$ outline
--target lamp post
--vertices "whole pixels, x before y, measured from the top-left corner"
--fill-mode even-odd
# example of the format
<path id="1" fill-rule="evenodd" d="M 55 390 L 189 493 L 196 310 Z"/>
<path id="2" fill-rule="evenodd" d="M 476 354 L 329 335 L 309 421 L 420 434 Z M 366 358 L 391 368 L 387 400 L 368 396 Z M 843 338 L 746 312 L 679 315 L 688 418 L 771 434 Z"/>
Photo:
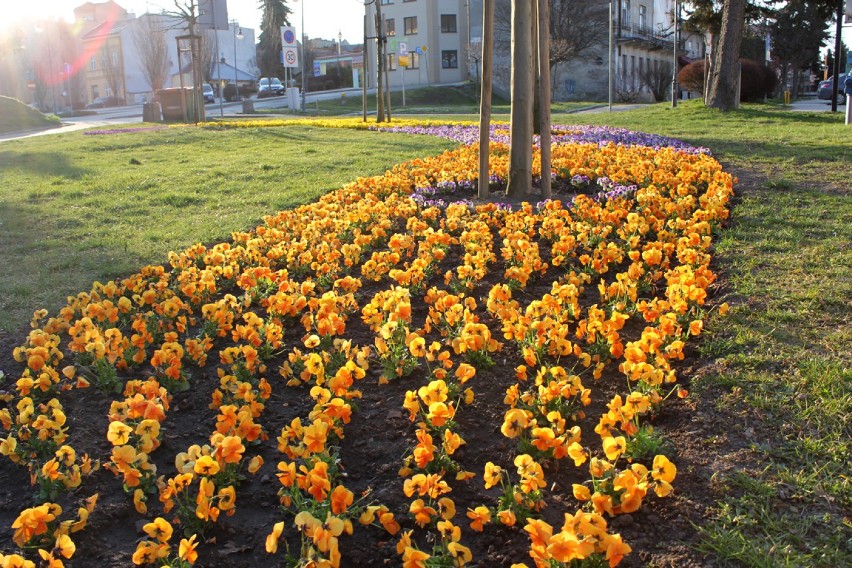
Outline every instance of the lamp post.
<path id="1" fill-rule="evenodd" d="M 244 36 L 237 20 L 231 20 L 230 24 L 233 28 L 234 32 L 234 39 L 233 43 L 234 47 L 234 54 L 235 86 L 235 99 L 238 100 L 240 99 L 238 84 L 237 55 L 237 39 L 242 40 Z"/>
<path id="2" fill-rule="evenodd" d="M 339 87 L 343 89 L 343 84 L 341 64 L 342 37 L 342 30 L 339 30 L 338 36 L 337 57 L 337 64 Z"/>
<path id="3" fill-rule="evenodd" d="M 672 89 L 672 101 L 671 108 L 677 108 L 678 90 L 678 83 L 677 79 L 678 69 L 678 36 L 679 14 L 679 0 L 675 0 L 673 11 L 673 54 Z"/>
<path id="4" fill-rule="evenodd" d="M 609 38 L 608 47 L 608 111 L 612 113 L 613 97 L 613 16 L 614 18 L 613 9 L 613 0 L 610 0 L 609 5 L 609 19 L 608 34 Z"/>
<path id="5" fill-rule="evenodd" d="M 301 1 L 301 24 L 302 46 L 302 57 L 301 61 L 302 71 L 302 81 L 301 104 L 302 112 L 305 112 L 307 81 L 306 63 L 307 53 L 307 47 L 306 43 L 307 37 L 305 33 L 304 23 L 305 15 L 305 0 L 293 0 L 297 2 Z"/>

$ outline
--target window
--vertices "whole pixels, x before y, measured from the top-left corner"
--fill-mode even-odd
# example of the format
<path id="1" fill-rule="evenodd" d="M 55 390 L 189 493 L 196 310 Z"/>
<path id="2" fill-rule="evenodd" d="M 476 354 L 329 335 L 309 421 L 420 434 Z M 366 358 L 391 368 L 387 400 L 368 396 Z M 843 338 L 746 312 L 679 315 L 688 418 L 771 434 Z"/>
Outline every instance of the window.
<path id="1" fill-rule="evenodd" d="M 447 69 L 454 69 L 458 68 L 458 58 L 456 50 L 443 50 L 442 53 L 442 68 Z"/>
<path id="2" fill-rule="evenodd" d="M 621 17 L 623 21 L 621 22 L 622 26 L 626 27 L 630 25 L 630 0 L 623 0 L 622 7 L 622 13 Z"/>
<path id="3" fill-rule="evenodd" d="M 418 33 L 417 16 L 413 17 L 404 17 L 404 35 L 413 35 Z"/>
<path id="4" fill-rule="evenodd" d="M 395 19 L 386 19 L 385 22 L 385 35 L 389 37 L 396 35 L 395 28 Z"/>
<path id="5" fill-rule="evenodd" d="M 397 69 L 397 57 L 395 53 L 387 54 L 387 67 L 388 71 L 393 71 Z"/>
<path id="6" fill-rule="evenodd" d="M 645 29 L 647 26 L 647 15 L 646 6 L 640 4 L 638 15 L 638 25 L 640 29 Z"/>
<path id="7" fill-rule="evenodd" d="M 455 14 L 441 14 L 441 33 L 457 33 L 457 20 Z"/>
<path id="8" fill-rule="evenodd" d="M 392 0 L 381 0 L 381 4 L 383 5 L 387 5 L 392 4 Z"/>
<path id="9" fill-rule="evenodd" d="M 415 0 L 403 0 L 403 2 L 413 2 L 417 0 Z"/>
<path id="10" fill-rule="evenodd" d="M 413 52 L 409 52 L 409 60 L 410 62 L 407 69 L 420 69 L 420 54 Z"/>
<path id="11" fill-rule="evenodd" d="M 97 85 L 92 85 L 91 88 L 92 98 L 93 100 L 98 98 L 99 96 L 99 90 Z"/>
<path id="12" fill-rule="evenodd" d="M 97 69 L 97 63 L 96 58 L 93 54 L 90 58 L 89 66 L 91 71 L 96 71 Z"/>

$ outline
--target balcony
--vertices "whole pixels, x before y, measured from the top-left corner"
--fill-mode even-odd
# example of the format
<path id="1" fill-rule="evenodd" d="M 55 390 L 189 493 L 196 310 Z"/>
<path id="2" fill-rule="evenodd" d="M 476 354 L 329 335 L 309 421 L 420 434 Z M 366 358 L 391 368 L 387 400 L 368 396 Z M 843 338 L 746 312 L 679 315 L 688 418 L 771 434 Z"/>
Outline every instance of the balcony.
<path id="1" fill-rule="evenodd" d="M 673 47 L 672 32 L 671 28 L 665 28 L 645 26 L 628 22 L 621 22 L 619 27 L 617 40 L 619 44 L 633 46 L 650 50 L 672 50 Z M 682 39 L 679 43 L 679 50 L 684 50 L 684 45 Z"/>

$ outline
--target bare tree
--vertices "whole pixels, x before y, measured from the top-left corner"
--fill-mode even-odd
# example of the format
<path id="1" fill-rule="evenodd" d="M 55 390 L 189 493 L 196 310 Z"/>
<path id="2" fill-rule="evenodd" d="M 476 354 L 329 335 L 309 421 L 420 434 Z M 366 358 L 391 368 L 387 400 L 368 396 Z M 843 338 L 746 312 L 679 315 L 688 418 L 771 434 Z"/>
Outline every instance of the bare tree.
<path id="1" fill-rule="evenodd" d="M 560 63 L 569 61 L 584 54 L 589 50 L 602 44 L 608 33 L 608 2 L 584 0 L 548 0 L 550 7 L 550 62 L 552 68 Z"/>
<path id="2" fill-rule="evenodd" d="M 106 41 L 101 51 L 101 56 L 100 61 L 103 74 L 112 95 L 116 97 L 125 97 L 124 84 L 124 69 L 122 52 L 120 43 L 108 41 Z"/>
<path id="3" fill-rule="evenodd" d="M 635 102 L 641 93 L 643 87 L 643 83 L 638 72 L 624 67 L 621 67 L 616 74 L 614 85 L 614 94 L 617 99 L 622 102 Z M 669 84 L 671 84 L 671 74 L 668 75 Z"/>
<path id="4" fill-rule="evenodd" d="M 667 61 L 654 61 L 652 65 L 650 60 L 639 74 L 639 78 L 641 85 L 650 90 L 653 95 L 656 102 L 661 102 L 666 100 L 667 93 L 671 86 L 672 68 L 671 63 Z M 703 70 L 703 61 L 701 61 L 702 65 Z M 689 88 L 686 84 L 685 87 Z"/>
<path id="5" fill-rule="evenodd" d="M 203 30 L 200 34 L 200 63 L 202 76 L 206 82 L 213 83 L 212 78 L 216 65 L 219 56 L 216 51 L 216 45 L 215 30 Z"/>
<path id="6" fill-rule="evenodd" d="M 155 15 L 142 15 L 137 21 L 133 33 L 134 43 L 140 58 L 143 73 L 152 91 L 155 92 L 163 88 L 168 77 L 169 63 L 168 45 L 164 22 Z"/>
<path id="7" fill-rule="evenodd" d="M 559 64 L 581 56 L 589 50 L 603 43 L 608 31 L 608 2 L 599 0 L 547 0 L 550 16 L 550 51 L 549 62 L 552 70 Z M 512 26 L 510 0 L 495 0 L 495 45 L 502 50 L 508 50 Z"/>

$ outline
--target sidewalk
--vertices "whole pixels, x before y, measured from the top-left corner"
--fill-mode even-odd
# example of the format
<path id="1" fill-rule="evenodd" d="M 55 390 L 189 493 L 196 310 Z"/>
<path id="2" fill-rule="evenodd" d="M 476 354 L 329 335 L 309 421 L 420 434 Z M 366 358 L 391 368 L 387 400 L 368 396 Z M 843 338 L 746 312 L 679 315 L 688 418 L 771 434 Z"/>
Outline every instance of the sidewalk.
<path id="1" fill-rule="evenodd" d="M 58 134 L 86 129 L 101 127 L 116 123 L 108 121 L 89 121 L 85 122 L 63 122 L 60 126 L 29 130 L 4 133 L 0 135 L 0 142 L 20 139 L 51 134 Z M 123 119 L 122 123 L 127 122 Z"/>

